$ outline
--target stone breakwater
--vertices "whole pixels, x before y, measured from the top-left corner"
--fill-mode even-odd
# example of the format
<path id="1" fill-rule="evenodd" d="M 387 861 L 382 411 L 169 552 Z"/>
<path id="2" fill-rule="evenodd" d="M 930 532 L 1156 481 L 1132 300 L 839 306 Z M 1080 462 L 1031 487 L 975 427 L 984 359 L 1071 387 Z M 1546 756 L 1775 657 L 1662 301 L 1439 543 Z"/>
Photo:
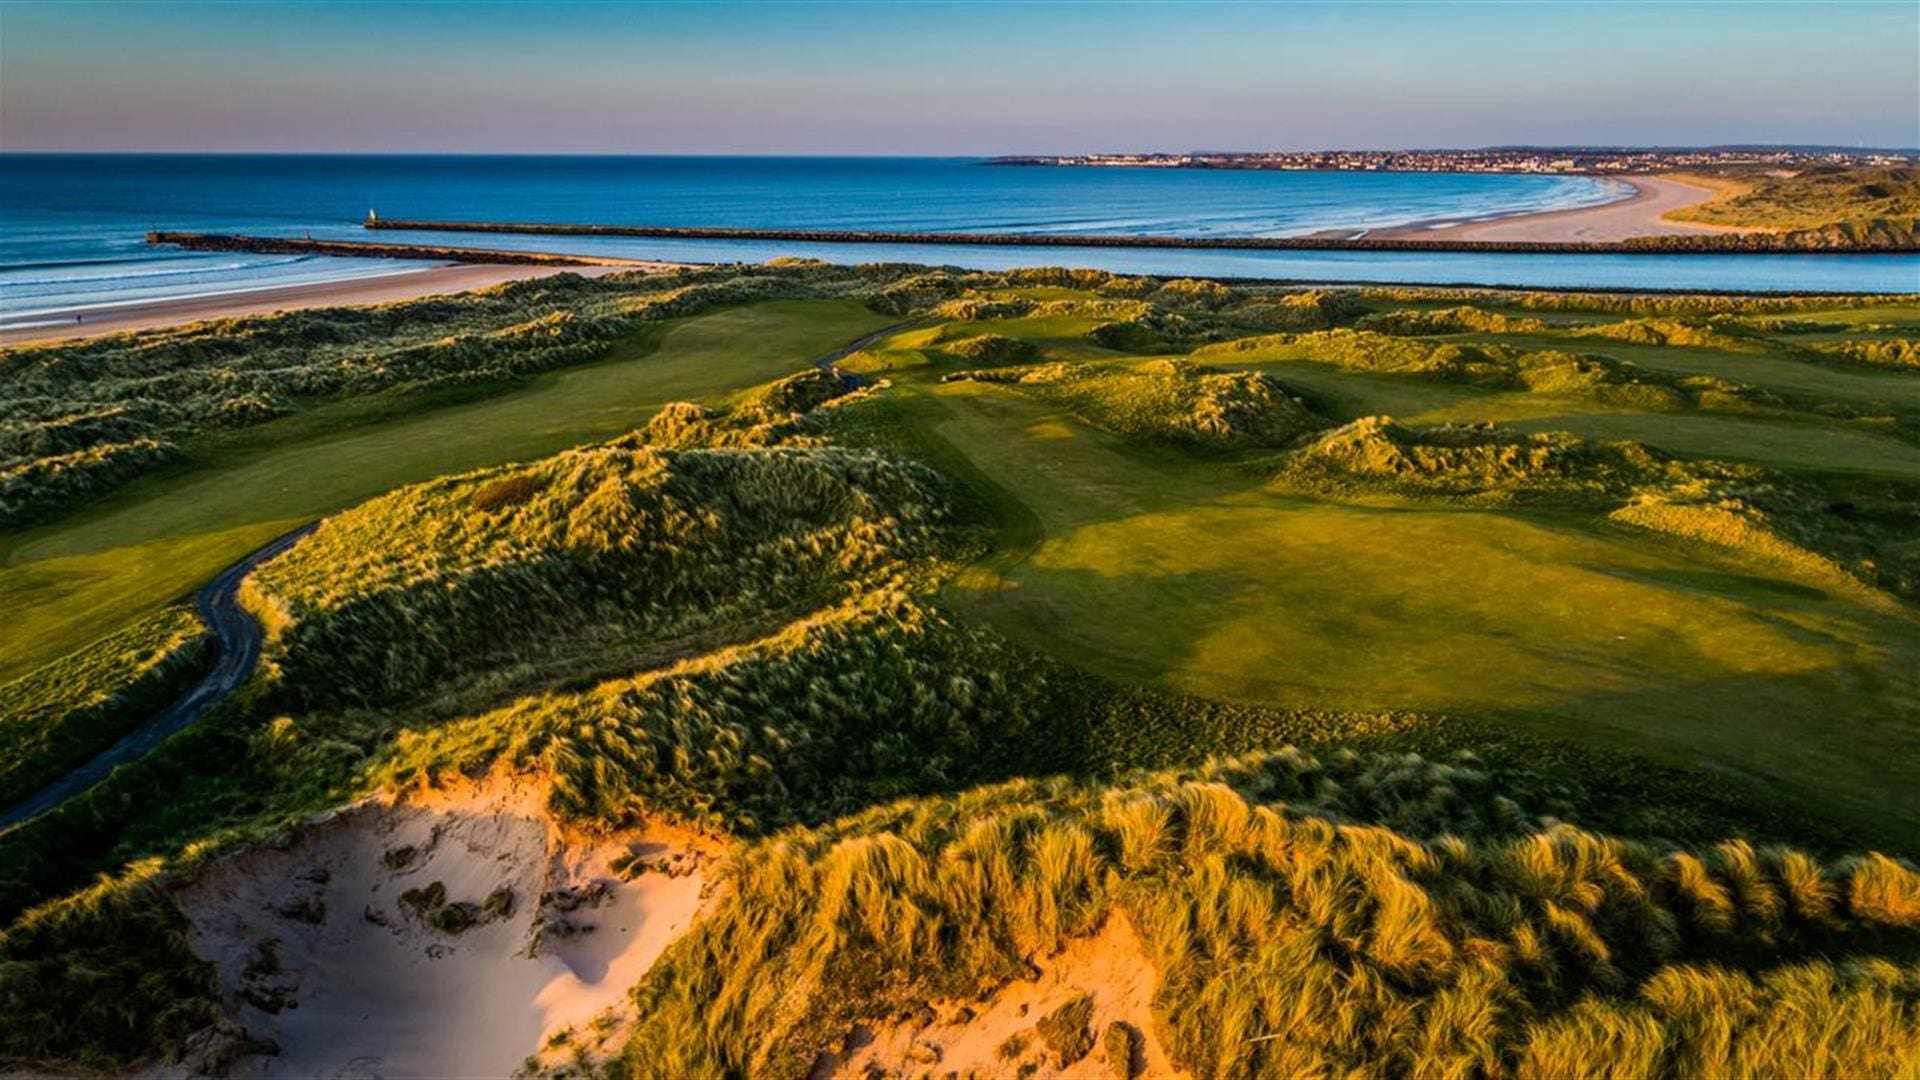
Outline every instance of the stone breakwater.
<path id="1" fill-rule="evenodd" d="M 605 257 L 423 245 L 156 231 L 147 233 L 147 243 L 172 245 L 192 250 L 269 254 L 306 254 L 351 257 L 365 257 L 487 264 L 574 266 L 649 266 L 653 264 L 638 260 Z"/>
<path id="2" fill-rule="evenodd" d="M 1209 237 L 913 232 L 673 226 L 641 226 L 411 220 L 378 218 L 363 223 L 369 230 L 393 230 L 571 236 L 602 236 L 671 239 L 761 240 L 861 244 L 915 244 L 960 246 L 1252 250 L 1459 252 L 1515 254 L 1694 254 L 1745 253 L 1814 254 L 1908 253 L 1920 250 L 1913 244 L 1814 245 L 1797 234 L 1728 234 L 1641 237 L 1619 242 L 1538 242 L 1450 240 L 1443 237 L 1381 239 L 1362 237 Z"/>

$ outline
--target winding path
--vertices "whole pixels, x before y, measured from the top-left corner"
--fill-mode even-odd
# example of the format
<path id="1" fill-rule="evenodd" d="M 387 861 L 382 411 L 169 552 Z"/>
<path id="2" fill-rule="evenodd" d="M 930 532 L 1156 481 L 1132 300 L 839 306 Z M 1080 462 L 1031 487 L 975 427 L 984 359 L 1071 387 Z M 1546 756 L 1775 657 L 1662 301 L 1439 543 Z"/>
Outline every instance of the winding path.
<path id="1" fill-rule="evenodd" d="M 97 784 L 118 766 L 144 756 L 171 735 L 193 723 L 242 684 L 252 672 L 264 642 L 261 625 L 239 604 L 238 593 L 242 581 L 258 565 L 286 551 L 320 524 L 314 521 L 271 541 L 232 564 L 197 592 L 196 610 L 215 636 L 212 660 L 200 681 L 171 704 L 94 758 L 22 802 L 0 812 L 0 831 L 46 812 Z"/>
<path id="2" fill-rule="evenodd" d="M 835 376 L 840 379 L 844 388 L 848 390 L 857 389 L 869 382 L 865 375 L 841 370 L 837 367 L 839 361 L 903 330 L 922 325 L 924 320 L 916 318 L 888 325 L 865 335 L 849 343 L 838 350 L 814 361 L 814 365 L 827 374 Z"/>

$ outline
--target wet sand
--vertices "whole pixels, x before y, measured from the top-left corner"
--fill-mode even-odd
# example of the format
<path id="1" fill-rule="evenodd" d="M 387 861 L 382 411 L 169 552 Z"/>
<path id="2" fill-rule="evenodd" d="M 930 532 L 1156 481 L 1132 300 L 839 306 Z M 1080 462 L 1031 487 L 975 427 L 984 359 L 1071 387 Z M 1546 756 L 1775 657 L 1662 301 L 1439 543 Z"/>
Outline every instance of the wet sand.
<path id="1" fill-rule="evenodd" d="M 1729 231 L 1726 227 L 1665 221 L 1664 213 L 1703 202 L 1719 194 L 1715 189 L 1665 176 L 1633 176 L 1615 178 L 1634 187 L 1634 194 L 1621 200 L 1592 207 L 1519 215 L 1487 221 L 1454 223 L 1433 222 L 1371 232 L 1370 239 L 1415 239 L 1525 243 L 1579 242 L 1610 243 L 1641 236 L 1706 234 Z"/>
<path id="2" fill-rule="evenodd" d="M 8 328 L 0 323 L 0 346 L 97 336 L 117 332 L 317 307 L 376 304 L 467 291 L 512 281 L 548 276 L 564 272 L 596 277 L 610 273 L 636 270 L 657 271 L 674 268 L 677 264 L 660 262 L 637 262 L 631 265 L 594 265 L 572 266 L 461 264 L 404 271 L 376 277 L 270 288 L 210 296 L 135 302 L 119 307 L 56 311 L 33 317 L 33 321 L 60 320 L 59 324 Z"/>

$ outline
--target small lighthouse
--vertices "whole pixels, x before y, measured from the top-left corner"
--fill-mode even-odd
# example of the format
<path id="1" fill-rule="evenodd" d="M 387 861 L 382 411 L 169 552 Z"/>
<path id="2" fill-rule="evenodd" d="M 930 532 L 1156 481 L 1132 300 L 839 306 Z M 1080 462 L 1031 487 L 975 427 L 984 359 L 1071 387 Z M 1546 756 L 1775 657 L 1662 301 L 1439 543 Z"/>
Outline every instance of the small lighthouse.
<path id="1" fill-rule="evenodd" d="M 370 208 L 365 223 L 364 228 L 377 228 L 378 224 L 377 213 L 374 209 Z"/>

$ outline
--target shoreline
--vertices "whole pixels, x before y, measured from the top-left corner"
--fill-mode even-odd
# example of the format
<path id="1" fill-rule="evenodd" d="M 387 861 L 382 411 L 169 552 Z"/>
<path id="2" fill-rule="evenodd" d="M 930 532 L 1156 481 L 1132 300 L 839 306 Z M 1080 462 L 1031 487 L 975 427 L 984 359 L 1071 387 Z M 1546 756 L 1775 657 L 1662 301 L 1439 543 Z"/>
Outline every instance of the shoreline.
<path id="1" fill-rule="evenodd" d="M 1719 190 L 1669 176 L 1633 175 L 1605 177 L 1632 187 L 1630 194 L 1604 203 L 1546 211 L 1529 211 L 1478 219 L 1439 219 L 1365 232 L 1368 239 L 1552 244 L 1557 243 L 1616 243 L 1636 237 L 1663 236 L 1704 236 L 1746 231 L 1735 227 L 1693 224 L 1666 220 L 1665 213 L 1706 202 L 1720 195 Z"/>
<path id="2" fill-rule="evenodd" d="M 1461 252 L 1499 254 L 1643 255 L 1648 254 L 1914 254 L 1920 248 L 1904 240 L 1833 240 L 1816 235 L 1796 241 L 1797 233 L 1672 221 L 1666 215 L 1717 198 L 1723 191 L 1692 178 L 1635 175 L 1603 178 L 1630 190 L 1621 198 L 1548 210 L 1491 211 L 1468 218 L 1437 219 L 1376 229 L 1345 227 L 1289 236 L 1026 232 L 936 232 L 841 228 L 599 224 L 479 220 L 370 219 L 361 226 L 368 231 L 431 234 L 437 250 L 447 250 L 446 234 L 649 239 L 675 241 L 763 241 L 824 244 L 959 246 L 999 248 L 1118 248 L 1240 251 Z M 167 234 L 160 241 L 218 250 L 294 250 L 287 241 L 239 236 Z M 351 246 L 351 242 L 333 241 L 324 253 Z"/>
<path id="3" fill-rule="evenodd" d="M 46 310 L 31 315 L 31 325 L 0 325 L 0 347 L 88 338 L 126 331 L 178 326 L 199 322 L 321 307 L 370 305 L 467 292 L 506 283 L 566 273 L 594 276 L 633 270 L 653 272 L 676 267 L 679 263 L 634 263 L 630 265 L 508 265 L 481 263 L 447 264 L 313 283 L 245 288 L 194 296 L 140 300 Z"/>

